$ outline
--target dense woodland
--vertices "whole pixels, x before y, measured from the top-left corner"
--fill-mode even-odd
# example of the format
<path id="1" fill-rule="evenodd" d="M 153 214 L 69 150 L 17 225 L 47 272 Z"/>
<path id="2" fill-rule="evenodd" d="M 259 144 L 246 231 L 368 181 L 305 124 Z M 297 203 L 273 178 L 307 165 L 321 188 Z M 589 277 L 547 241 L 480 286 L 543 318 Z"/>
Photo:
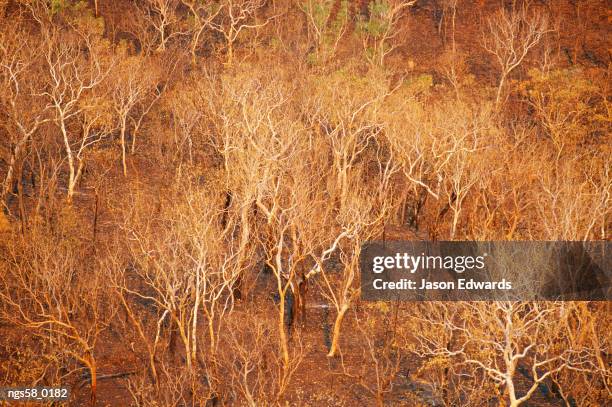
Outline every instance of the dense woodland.
<path id="1" fill-rule="evenodd" d="M 612 397 L 610 302 L 364 302 L 359 297 L 359 256 L 362 243 L 374 239 L 472 240 L 609 240 L 612 225 L 610 4 L 602 0 L 515 1 L 417 0 L 0 0 L 0 385 L 66 385 L 73 389 L 69 405 L 154 406 L 280 405 L 529 406 L 604 406 Z"/>

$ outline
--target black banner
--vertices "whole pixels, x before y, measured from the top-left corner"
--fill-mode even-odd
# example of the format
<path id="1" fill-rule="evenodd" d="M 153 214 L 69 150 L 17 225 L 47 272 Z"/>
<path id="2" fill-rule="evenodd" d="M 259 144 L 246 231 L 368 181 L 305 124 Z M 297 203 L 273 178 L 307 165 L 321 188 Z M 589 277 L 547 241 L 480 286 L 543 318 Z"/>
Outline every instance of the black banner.
<path id="1" fill-rule="evenodd" d="M 373 241 L 363 245 L 360 258 L 361 276 L 361 296 L 363 300 L 444 301 L 510 300 L 515 301 L 554 300 L 579 300 L 606 301 L 612 299 L 612 278 L 610 268 L 610 243 L 605 241 L 575 242 L 524 241 L 518 242 L 501 241 L 493 242 Z"/>

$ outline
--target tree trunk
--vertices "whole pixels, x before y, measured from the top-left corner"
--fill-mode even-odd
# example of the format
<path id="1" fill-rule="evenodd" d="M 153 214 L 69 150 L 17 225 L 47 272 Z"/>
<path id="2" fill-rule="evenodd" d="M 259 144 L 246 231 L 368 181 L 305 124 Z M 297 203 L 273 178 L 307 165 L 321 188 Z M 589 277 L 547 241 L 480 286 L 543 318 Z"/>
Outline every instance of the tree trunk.
<path id="1" fill-rule="evenodd" d="M 459 208 L 453 208 L 453 219 L 452 224 L 450 240 L 454 240 L 456 234 L 458 221 L 459 221 L 459 217 L 460 211 L 459 213 Z"/>
<path id="2" fill-rule="evenodd" d="M 193 372 L 192 364 L 191 343 L 188 332 L 186 332 L 181 322 L 178 318 L 175 318 L 175 321 L 178 327 L 179 333 L 183 342 L 185 350 L 185 354 L 186 364 L 187 368 L 190 373 L 194 373 Z"/>
<path id="3" fill-rule="evenodd" d="M 97 379 L 97 372 L 95 360 L 94 361 L 93 356 L 90 356 L 89 359 L 88 365 L 90 373 L 91 379 L 91 385 L 90 387 L 91 391 L 91 395 L 90 399 L 92 407 L 95 406 L 96 402 Z"/>
<path id="4" fill-rule="evenodd" d="M 384 397 L 382 393 L 383 392 L 378 391 L 376 395 L 376 406 L 379 407 L 384 407 Z"/>
<path id="5" fill-rule="evenodd" d="M 11 183 L 16 163 L 21 154 L 22 149 L 29 138 L 29 135 L 25 135 L 15 146 L 12 152 L 8 166 L 1 198 L 4 200 L 8 194 L 11 187 Z"/>
<path id="6" fill-rule="evenodd" d="M 24 235 L 26 228 L 26 223 L 27 223 L 25 207 L 23 195 L 23 187 L 22 183 L 23 175 L 23 162 L 22 160 L 19 170 L 17 186 L 18 192 L 18 198 L 20 218 L 21 226 L 21 231 Z"/>
<path id="7" fill-rule="evenodd" d="M 228 49 L 227 56 L 226 65 L 231 66 L 233 62 L 233 43 L 230 41 L 228 41 Z"/>
<path id="8" fill-rule="evenodd" d="M 281 350 L 283 361 L 284 368 L 287 369 L 289 365 L 289 358 L 287 337 L 284 320 L 285 320 L 285 294 L 286 290 L 279 290 L 280 299 L 279 306 L 280 304 L 279 315 L 279 329 Z"/>
<path id="9" fill-rule="evenodd" d="M 201 274 L 200 270 L 196 270 L 196 286 L 195 288 L 196 292 L 196 296 L 195 303 L 193 308 L 192 335 L 191 356 L 192 360 L 196 361 L 197 351 L 197 331 L 198 315 L 198 311 L 201 299 L 201 290 L 200 292 L 201 284 Z"/>
<path id="10" fill-rule="evenodd" d="M 133 129 L 132 130 L 132 134 L 131 151 L 132 156 L 135 152 L 135 146 L 137 134 L 140 126 L 140 122 L 136 123 L 138 124 L 135 124 Z"/>
<path id="11" fill-rule="evenodd" d="M 122 165 L 123 173 L 124 177 L 127 177 L 126 155 L 126 145 L 125 141 L 126 123 L 126 117 L 122 118 L 122 119 L 120 135 L 120 140 L 122 152 Z"/>
<path id="12" fill-rule="evenodd" d="M 74 165 L 74 159 L 67 132 L 64 122 L 62 118 L 60 127 L 62 132 L 63 137 L 67 156 L 68 160 L 69 170 L 69 177 L 67 193 L 67 201 L 71 204 L 74 193 L 75 181 L 76 177 L 76 173 Z"/>
<path id="13" fill-rule="evenodd" d="M 332 341 L 330 349 L 327 355 L 329 357 L 335 357 L 338 349 L 341 330 L 341 325 L 346 312 L 349 308 L 347 304 L 343 304 L 338 313 L 334 325 Z"/>
<path id="14" fill-rule="evenodd" d="M 208 320 L 208 327 L 210 344 L 210 348 L 211 354 L 215 354 L 216 343 L 215 336 L 213 319 L 209 315 Z"/>
<path id="15" fill-rule="evenodd" d="M 500 103 L 502 94 L 503 87 L 505 83 L 506 77 L 506 73 L 503 73 L 500 79 L 500 80 L 497 91 L 496 98 L 496 102 L 495 104 L 496 108 L 499 108 Z"/>
<path id="16" fill-rule="evenodd" d="M 197 31 L 192 40 L 191 48 L 192 66 L 194 69 L 197 65 L 197 60 L 196 56 L 197 44 L 198 46 L 200 36 L 202 32 L 202 29 L 201 29 Z"/>

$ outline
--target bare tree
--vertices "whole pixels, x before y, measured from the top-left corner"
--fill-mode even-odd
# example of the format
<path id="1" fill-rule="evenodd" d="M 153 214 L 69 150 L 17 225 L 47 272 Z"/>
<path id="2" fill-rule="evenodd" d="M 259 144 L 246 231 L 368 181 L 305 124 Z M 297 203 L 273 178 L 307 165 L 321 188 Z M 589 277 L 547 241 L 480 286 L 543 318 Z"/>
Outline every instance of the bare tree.
<path id="1" fill-rule="evenodd" d="M 323 294 L 334 307 L 336 312 L 332 341 L 328 356 L 333 357 L 338 352 L 343 320 L 359 292 L 357 287 L 360 245 L 379 232 L 390 213 L 394 200 L 390 199 L 391 181 L 401 167 L 394 159 L 393 152 L 378 140 L 385 131 L 384 123 L 379 119 L 378 111 L 384 99 L 393 93 L 384 87 L 373 86 L 362 93 L 354 94 L 342 80 L 323 84 L 317 96 L 311 99 L 307 108 L 316 129 L 310 144 L 319 148 L 321 157 L 329 157 L 326 162 L 311 158 L 313 165 L 321 172 L 327 197 L 324 205 L 333 207 L 332 211 L 326 211 L 323 206 L 315 211 L 316 217 L 328 233 L 310 244 L 309 257 L 315 263 L 305 275 L 306 279 L 320 278 Z M 333 255 L 338 257 L 342 265 L 342 272 L 333 276 L 326 261 Z"/>
<path id="2" fill-rule="evenodd" d="M 374 397 L 378 407 L 385 406 L 385 398 L 393 389 L 396 376 L 400 369 L 403 353 L 393 346 L 399 342 L 397 334 L 399 303 L 395 303 L 391 309 L 386 304 L 379 308 L 375 306 L 368 307 L 368 312 L 363 316 L 356 316 L 357 334 L 365 344 L 362 351 L 363 364 L 357 367 L 356 372 L 343 366 L 343 373 L 352 379 L 357 381 L 359 385 Z"/>
<path id="3" fill-rule="evenodd" d="M 337 279 L 330 272 L 329 267 L 324 264 L 321 258 L 317 258 L 317 272 L 323 280 L 322 285 L 324 289 L 323 294 L 335 308 L 336 314 L 332 332 L 332 340 L 327 356 L 332 357 L 336 356 L 339 349 L 342 325 L 347 312 L 360 292 L 358 287 L 359 277 L 359 258 L 362 244 L 379 231 L 386 213 L 387 207 L 375 208 L 372 202 L 368 202 L 366 191 L 359 191 L 351 194 L 350 204 L 343 209 L 342 220 L 343 228 L 347 235 L 347 242 L 338 246 L 338 255 L 342 269 Z"/>
<path id="4" fill-rule="evenodd" d="M 571 343 L 563 330 L 565 326 L 564 321 L 571 316 L 572 304 L 552 302 L 543 303 L 525 302 L 495 302 L 493 303 L 472 303 L 432 304 L 432 307 L 456 307 L 452 312 L 439 313 L 434 311 L 428 314 L 435 317 L 428 318 L 423 313 L 414 317 L 424 324 L 415 330 L 421 346 L 416 350 L 420 355 L 430 357 L 443 356 L 455 360 L 468 368 L 467 375 L 471 371 L 481 371 L 492 381 L 503 388 L 505 398 L 512 407 L 519 406 L 530 400 L 542 383 L 556 373 L 566 370 L 578 372 L 589 372 L 596 369 L 592 348 Z M 517 385 L 517 376 L 520 372 L 530 380 L 526 390 L 520 394 Z M 447 334 L 440 334 L 442 329 Z"/>
<path id="5" fill-rule="evenodd" d="M 166 50 L 168 42 L 174 37 L 184 34 L 180 29 L 180 19 L 177 10 L 179 4 L 179 0 L 147 0 L 140 6 L 142 15 L 146 21 L 156 34 L 158 44 L 157 51 L 162 51 Z"/>
<path id="6" fill-rule="evenodd" d="M 548 135 L 557 152 L 556 162 L 560 160 L 567 149 L 575 150 L 582 143 L 590 132 L 604 130 L 604 124 L 596 118 L 606 115 L 608 108 L 605 102 L 605 98 L 601 98 L 596 95 L 602 95 L 607 93 L 606 87 L 599 84 L 597 79 L 587 76 L 583 70 L 551 70 L 544 67 L 540 70 L 531 70 L 529 74 L 530 78 L 521 84 L 522 93 L 526 101 L 533 110 L 535 115 L 539 120 L 541 129 Z"/>
<path id="7" fill-rule="evenodd" d="M 181 3 L 188 7 L 191 15 L 193 19 L 192 23 L 191 34 L 192 36 L 190 49 L 192 60 L 192 64 L 196 66 L 196 53 L 201 41 L 202 34 L 209 27 L 211 23 L 217 16 L 221 12 L 223 8 L 217 6 L 213 3 L 204 2 L 197 0 L 181 0 Z"/>
<path id="8" fill-rule="evenodd" d="M 447 27 L 448 23 L 446 23 L 447 14 L 450 14 L 451 26 L 451 49 L 454 53 L 456 50 L 456 39 L 455 41 L 456 25 L 457 9 L 461 0 L 442 0 L 442 15 L 439 22 L 438 27 L 438 33 L 440 34 L 443 26 L 444 28 L 444 38 L 446 41 L 447 33 Z"/>
<path id="9" fill-rule="evenodd" d="M 180 168 L 186 162 L 190 167 L 198 164 L 194 159 L 195 151 L 200 151 L 203 143 L 206 143 L 205 132 L 206 134 L 203 108 L 204 100 L 201 96 L 202 89 L 196 82 L 202 78 L 198 78 L 191 82 L 184 83 L 188 89 L 178 86 L 176 90 L 182 94 L 182 103 L 173 104 L 171 108 L 172 116 L 172 131 L 175 148 L 175 159 L 176 165 Z"/>
<path id="10" fill-rule="evenodd" d="M 529 11 L 528 4 L 509 11 L 504 8 L 499 9 L 493 16 L 487 18 L 481 41 L 485 50 L 493 55 L 500 70 L 496 96 L 496 107 L 500 105 L 504 86 L 510 73 L 520 65 L 528 54 L 543 38 L 550 31 L 548 19 L 545 14 Z"/>
<path id="11" fill-rule="evenodd" d="M 47 89 L 40 94 L 48 100 L 47 108 L 54 114 L 53 121 L 60 131 L 64 146 L 69 168 L 69 176 L 67 188 L 67 200 L 72 200 L 80 173 L 82 153 L 87 147 L 100 140 L 100 133 L 91 132 L 93 122 L 89 119 L 85 120 L 87 132 L 74 132 L 74 123 L 79 121 L 88 109 L 93 108 L 94 105 L 86 103 L 92 101 L 91 94 L 95 88 L 106 78 L 110 68 L 103 66 L 99 53 L 90 38 L 80 38 L 68 40 L 68 38 L 59 39 L 57 32 L 49 35 L 46 40 L 46 49 L 45 53 L 47 81 Z M 90 59 L 85 59 L 80 47 L 87 47 Z"/>
<path id="12" fill-rule="evenodd" d="M 222 155 L 228 183 L 231 187 L 235 208 L 239 210 L 241 234 L 237 239 L 242 240 L 245 233 L 254 233 L 263 250 L 265 260 L 275 276 L 276 288 L 279 299 L 278 311 L 279 351 L 286 371 L 290 370 L 291 362 L 288 335 L 286 327 L 290 293 L 297 295 L 298 274 L 311 250 L 300 227 L 308 218 L 316 215 L 310 202 L 312 198 L 316 199 L 316 189 L 320 184 L 312 182 L 316 174 L 306 161 L 301 159 L 308 151 L 307 139 L 300 137 L 302 131 L 298 122 L 283 114 L 289 99 L 275 81 L 264 84 L 251 80 L 244 83 L 228 83 L 223 86 L 224 97 L 215 96 L 213 101 L 224 100 L 220 106 L 215 106 L 221 136 L 214 142 Z M 256 218 L 250 213 L 255 206 L 257 213 Z"/>
<path id="13" fill-rule="evenodd" d="M 204 315 L 208 344 L 208 351 L 211 356 L 217 352 L 220 322 L 224 315 L 232 310 L 234 305 L 232 290 L 241 274 L 252 265 L 252 247 L 249 242 L 231 239 L 238 225 L 234 220 L 223 229 L 217 220 L 221 210 L 219 203 L 208 193 L 191 188 L 185 193 L 176 193 L 177 207 L 169 208 L 169 216 L 159 219 L 148 219 L 147 205 L 139 200 L 125 213 L 124 227 L 131 242 L 129 250 L 135 266 L 130 272 L 134 274 L 132 278 L 124 272 L 120 273 L 116 283 L 131 321 L 135 324 L 147 348 L 151 370 L 155 373 L 154 358 L 160 333 L 160 326 L 165 320 L 177 329 L 185 351 L 186 368 L 194 373 L 199 347 L 200 318 Z M 138 320 L 125 298 L 129 297 L 151 302 L 158 311 L 156 327 L 153 327 L 154 339 L 148 339 L 143 322 Z M 137 277 L 135 285 L 133 277 Z"/>
<path id="14" fill-rule="evenodd" d="M 534 188 L 534 201 L 537 202 L 536 211 L 541 229 L 540 233 L 547 239 L 556 240 L 576 240 L 605 239 L 609 238 L 609 230 L 605 224 L 610 214 L 610 203 L 612 199 L 612 174 L 610 170 L 610 160 L 606 157 L 593 157 L 584 164 L 582 158 L 564 162 L 554 169 L 548 168 L 543 168 L 536 178 L 537 182 Z M 583 170 L 575 171 L 584 165 Z"/>
<path id="15" fill-rule="evenodd" d="M 437 216 L 441 219 L 450 210 L 452 214 L 450 237 L 454 239 L 458 230 L 458 224 L 464 202 L 468 194 L 481 179 L 481 155 L 488 150 L 484 141 L 488 130 L 489 110 L 485 109 L 475 111 L 467 104 L 455 101 L 430 115 L 424 114 L 421 104 L 413 101 L 397 103 L 412 104 L 411 113 L 412 120 L 406 120 L 395 114 L 396 110 L 391 105 L 389 113 L 385 113 L 384 120 L 387 130 L 385 136 L 391 150 L 415 196 L 423 193 L 443 205 Z M 406 105 L 400 104 L 399 109 L 408 109 Z"/>
<path id="16" fill-rule="evenodd" d="M 118 68 L 114 76 L 118 79 L 113 82 L 113 107 L 117 116 L 120 139 L 123 174 L 127 177 L 126 152 L 127 148 L 126 135 L 130 130 L 132 139 L 130 152 L 134 153 L 135 149 L 137 134 L 143 120 L 161 96 L 164 89 L 157 84 L 157 78 L 151 65 L 137 59 L 126 59 Z"/>
<path id="17" fill-rule="evenodd" d="M 39 95 L 42 84 L 33 78 L 38 72 L 38 66 L 36 56 L 39 51 L 30 40 L 29 34 L 20 28 L 20 23 L 16 22 L 12 25 L 7 25 L 5 30 L 0 31 L 0 78 L 2 85 L 2 91 L 0 91 L 0 104 L 7 120 L 3 122 L 3 127 L 9 137 L 9 146 L 6 146 L 9 151 L 8 165 L 0 194 L 0 200 L 3 204 L 11 188 L 14 177 L 15 170 L 20 167 L 19 163 L 23 158 L 27 144 L 42 125 L 50 120 L 47 114 L 45 104 Z M 17 178 L 21 180 L 21 174 L 17 174 Z"/>
<path id="18" fill-rule="evenodd" d="M 1 263 L 0 296 L 3 306 L 3 318 L 19 326 L 23 326 L 31 333 L 49 341 L 60 350 L 83 365 L 87 369 L 91 388 L 91 404 L 95 406 L 98 369 L 95 348 L 100 332 L 108 326 L 108 318 L 112 318 L 112 302 L 102 300 L 102 285 L 100 274 L 93 272 L 94 267 L 87 269 L 80 268 L 84 263 L 76 254 L 79 250 L 64 243 L 57 242 L 48 232 L 35 228 L 27 238 L 20 242 L 16 242 Z M 28 254 L 28 261 L 21 252 L 25 250 Z"/>
<path id="19" fill-rule="evenodd" d="M 299 368 L 304 356 L 304 347 L 299 336 L 294 336 L 291 357 L 291 365 L 289 369 L 285 369 L 283 359 L 278 353 L 276 342 L 278 333 L 276 329 L 275 317 L 269 313 L 267 307 L 260 304 L 256 307 L 250 307 L 246 310 L 236 310 L 225 319 L 224 333 L 221 338 L 224 351 L 218 354 L 218 362 L 221 372 L 219 376 L 221 398 L 225 403 L 253 406 L 264 404 L 281 402 L 283 395 L 289 390 L 292 379 Z"/>
<path id="20" fill-rule="evenodd" d="M 452 219 L 450 237 L 453 240 L 456 236 L 458 223 L 463 204 L 467 194 L 478 181 L 480 175 L 476 170 L 474 163 L 470 158 L 474 159 L 473 154 L 478 147 L 478 139 L 469 134 L 456 135 L 451 142 L 451 151 L 456 152 L 449 159 L 449 165 L 444 168 L 444 178 L 448 181 L 448 185 L 444 184 L 443 190 L 447 200 L 447 205 L 452 211 Z"/>
<path id="21" fill-rule="evenodd" d="M 215 10 L 213 13 L 215 17 L 209 21 L 208 25 L 214 30 L 222 34 L 226 42 L 227 51 L 226 64 L 231 65 L 233 61 L 234 53 L 234 46 L 240 34 L 243 30 L 256 29 L 267 25 L 270 19 L 268 19 L 261 23 L 256 22 L 256 14 L 266 3 L 262 0 L 220 0 L 214 4 Z"/>

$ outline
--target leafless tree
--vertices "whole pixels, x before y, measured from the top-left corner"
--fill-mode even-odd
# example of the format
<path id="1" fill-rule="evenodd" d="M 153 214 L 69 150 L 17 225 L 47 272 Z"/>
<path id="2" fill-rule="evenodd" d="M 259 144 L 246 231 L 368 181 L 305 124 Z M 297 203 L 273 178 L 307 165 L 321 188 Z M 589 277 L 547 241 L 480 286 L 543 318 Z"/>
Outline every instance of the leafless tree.
<path id="1" fill-rule="evenodd" d="M 461 0 L 444 0 L 441 2 L 442 10 L 442 15 L 439 22 L 438 27 L 438 33 L 441 34 L 442 29 L 444 26 L 444 38 L 446 41 L 447 35 L 447 27 L 448 23 L 446 22 L 447 14 L 450 14 L 451 26 L 451 49 L 454 53 L 456 50 L 456 39 L 455 41 L 456 24 L 457 10 Z"/>
<path id="2" fill-rule="evenodd" d="M 102 284 L 99 273 L 92 272 L 93 268 L 81 269 L 83 262 L 76 253 L 79 249 L 57 241 L 45 231 L 36 228 L 31 231 L 27 241 L 15 242 L 12 248 L 2 260 L 2 270 L 0 282 L 0 298 L 4 307 L 3 318 L 26 329 L 33 334 L 50 341 L 53 345 L 82 364 L 88 371 L 91 384 L 91 404 L 95 404 L 98 372 L 95 348 L 100 332 L 108 326 L 108 318 L 112 318 L 112 302 L 108 301 L 103 305 L 102 296 Z M 28 253 L 28 260 L 19 252 L 24 250 Z"/>
<path id="3" fill-rule="evenodd" d="M 174 37 L 184 34 L 180 27 L 180 19 L 177 10 L 179 4 L 179 0 L 146 0 L 140 7 L 144 19 L 156 34 L 158 44 L 157 51 L 162 51 L 166 50 L 168 42 Z M 149 27 L 144 27 L 145 30 Z"/>
<path id="4" fill-rule="evenodd" d="M 118 124 L 122 154 L 122 162 L 123 174 L 127 177 L 126 151 L 127 149 L 126 138 L 127 131 L 131 131 L 131 153 L 135 152 L 137 133 L 142 124 L 143 120 L 162 95 L 163 89 L 159 87 L 152 69 L 146 69 L 151 65 L 135 58 L 129 59 L 118 66 L 118 70 L 114 72 L 116 79 L 113 83 L 113 106 L 119 122 Z"/>
<path id="5" fill-rule="evenodd" d="M 0 199 L 3 203 L 12 186 L 15 171 L 23 157 L 27 144 L 42 125 L 51 119 L 47 116 L 47 109 L 39 94 L 43 84 L 30 77 L 38 75 L 36 54 L 41 51 L 31 42 L 29 34 L 20 27 L 20 23 L 17 21 L 0 32 L 0 78 L 2 85 L 2 91 L 0 91 L 0 106 L 7 119 L 4 123 L 3 127 L 9 137 L 9 146 L 5 146 L 9 151 L 8 166 L 4 177 Z M 22 174 L 18 174 L 19 179 Z"/>
<path id="6" fill-rule="evenodd" d="M 252 248 L 247 241 L 233 241 L 231 237 L 238 225 L 235 221 L 223 229 L 217 220 L 222 209 L 209 194 L 191 189 L 186 193 L 176 195 L 179 205 L 164 227 L 164 220 L 145 219 L 147 206 L 141 201 L 137 201 L 127 213 L 124 227 L 132 244 L 129 248 L 135 267 L 132 271 L 140 284 L 130 283 L 125 272 L 119 274 L 116 286 L 124 299 L 123 304 L 145 343 L 150 357 L 151 370 L 155 372 L 154 357 L 160 333 L 160 325 L 166 320 L 177 329 L 184 347 L 187 369 L 193 373 L 199 347 L 200 318 L 204 315 L 208 345 L 208 352 L 212 355 L 216 354 L 221 318 L 233 309 L 234 303 L 232 289 L 245 269 L 252 266 Z M 159 312 L 153 340 L 147 338 L 143 322 L 136 320 L 134 311 L 130 309 L 126 296 L 151 302 Z M 134 223 L 135 218 L 143 223 Z"/>
<path id="7" fill-rule="evenodd" d="M 530 11 L 527 3 L 519 8 L 508 11 L 504 8 L 499 9 L 493 16 L 487 18 L 483 32 L 481 41 L 485 50 L 493 55 L 500 70 L 500 73 L 496 96 L 496 107 L 502 102 L 502 91 L 510 73 L 516 69 L 525 59 L 528 54 L 543 38 L 550 31 L 548 17 L 544 14 Z"/>
<path id="8" fill-rule="evenodd" d="M 421 355 L 430 357 L 443 356 L 457 361 L 470 370 L 482 371 L 488 378 L 503 388 L 505 398 L 511 406 L 519 406 L 530 400 L 541 384 L 557 372 L 568 370 L 579 372 L 590 372 L 596 369 L 592 348 L 570 343 L 563 329 L 564 324 L 560 323 L 571 316 L 572 304 L 552 302 L 543 303 L 525 302 L 495 302 L 493 303 L 470 303 L 432 304 L 432 307 L 456 307 L 455 311 L 442 313 L 432 312 L 431 316 L 440 315 L 441 319 L 433 317 L 428 319 L 425 315 L 415 316 L 425 324 L 416 330 L 420 345 L 417 352 Z M 519 393 L 517 386 L 517 374 L 524 370 L 531 380 L 525 392 Z M 560 340 L 565 344 L 561 347 L 557 346 Z M 440 330 L 446 331 L 444 335 L 440 335 Z"/>
<path id="9" fill-rule="evenodd" d="M 221 0 L 213 4 L 215 18 L 211 19 L 208 23 L 211 29 L 220 33 L 224 38 L 226 42 L 227 52 L 226 64 L 231 65 L 234 57 L 234 46 L 241 32 L 251 29 L 257 29 L 267 25 L 270 19 L 268 19 L 261 23 L 257 22 L 256 17 L 257 11 L 264 6 L 264 0 Z"/>
<path id="10" fill-rule="evenodd" d="M 537 204 L 536 209 L 542 230 L 542 234 L 546 239 L 557 240 L 574 240 L 607 239 L 609 235 L 609 231 L 606 226 L 606 220 L 610 214 L 610 202 L 612 198 L 612 181 L 609 164 L 609 158 L 593 157 L 582 172 L 575 172 L 583 164 L 575 161 L 568 161 L 561 164 L 555 169 L 543 169 L 537 177 L 537 186 L 534 199 Z"/>
<path id="11" fill-rule="evenodd" d="M 190 14 L 193 18 L 191 32 L 192 37 L 190 49 L 192 60 L 192 64 L 196 66 L 196 53 L 201 41 L 202 35 L 210 26 L 211 23 L 224 8 L 219 7 L 212 3 L 203 2 L 198 0 L 181 0 L 181 3 L 188 7 Z"/>
<path id="12" fill-rule="evenodd" d="M 259 405 L 263 403 L 278 402 L 287 391 L 295 374 L 298 370 L 304 357 L 304 348 L 300 337 L 294 335 L 291 353 L 291 366 L 286 370 L 282 356 L 278 354 L 276 346 L 272 340 L 278 333 L 275 328 L 276 322 L 261 316 L 259 311 L 251 310 L 252 315 L 247 315 L 242 312 L 235 312 L 232 316 L 223 339 L 225 349 L 232 349 L 220 355 L 221 363 L 228 376 L 224 382 L 234 392 L 240 394 L 239 399 L 245 404 L 251 406 Z"/>
<path id="13" fill-rule="evenodd" d="M 87 132 L 74 131 L 74 123 L 80 121 L 87 110 L 100 107 L 93 103 L 96 99 L 91 93 L 106 77 L 110 69 L 100 59 L 99 51 L 90 38 L 83 38 L 78 36 L 69 40 L 68 38 L 58 39 L 59 32 L 49 34 L 46 40 L 45 61 L 46 61 L 47 89 L 40 94 L 48 101 L 46 108 L 53 113 L 53 121 L 60 131 L 64 146 L 69 168 L 69 176 L 67 190 L 67 197 L 70 202 L 73 197 L 82 166 L 82 158 L 84 150 L 92 144 L 100 140 L 100 132 L 91 132 L 94 121 L 90 118 L 84 121 Z M 87 47 L 89 55 L 89 60 L 85 59 L 80 47 Z M 98 112 L 92 117 L 100 117 Z"/>
<path id="14" fill-rule="evenodd" d="M 243 84 L 225 83 L 221 106 L 216 106 L 220 136 L 215 142 L 217 150 L 222 154 L 228 183 L 231 187 L 234 204 L 239 211 L 235 216 L 240 220 L 241 235 L 237 239 L 242 240 L 245 233 L 252 233 L 260 242 L 265 260 L 275 276 L 279 302 L 278 315 L 279 353 L 288 372 L 291 365 L 286 316 L 289 312 L 287 301 L 289 294 L 299 295 L 297 288 L 300 272 L 312 248 L 302 228 L 309 218 L 316 216 L 312 200 L 319 201 L 320 183 L 315 168 L 302 158 L 308 151 L 308 140 L 300 136 L 302 131 L 300 124 L 283 114 L 283 109 L 288 107 L 288 97 L 275 81 L 264 84 L 251 80 Z M 257 216 L 251 216 L 252 208 L 256 208 Z M 218 94 L 213 100 L 219 100 Z"/>
<path id="15" fill-rule="evenodd" d="M 355 319 L 356 327 L 356 336 L 363 340 L 365 345 L 362 350 L 362 358 L 363 362 L 354 372 L 343 365 L 343 373 L 355 381 L 370 394 L 374 397 L 377 406 L 385 406 L 385 398 L 393 389 L 396 376 L 399 372 L 402 359 L 402 352 L 394 345 L 401 342 L 397 331 L 399 312 L 399 304 L 395 303 L 391 308 L 386 304 L 380 306 L 367 304 L 368 312 L 363 316 L 356 315 Z"/>

